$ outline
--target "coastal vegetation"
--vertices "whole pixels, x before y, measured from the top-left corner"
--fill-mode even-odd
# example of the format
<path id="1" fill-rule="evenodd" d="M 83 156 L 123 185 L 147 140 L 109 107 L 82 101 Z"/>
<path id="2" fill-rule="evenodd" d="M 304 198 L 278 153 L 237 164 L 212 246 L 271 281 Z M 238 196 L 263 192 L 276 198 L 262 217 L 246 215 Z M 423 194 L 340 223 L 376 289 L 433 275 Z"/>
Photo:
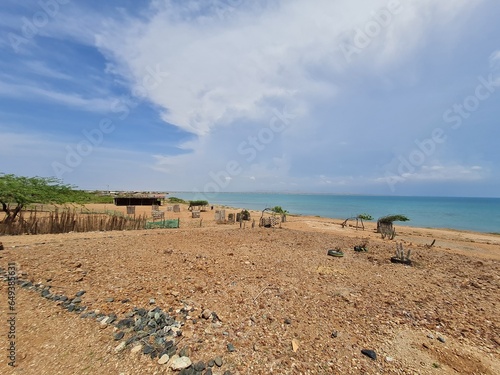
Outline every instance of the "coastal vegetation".
<path id="1" fill-rule="evenodd" d="M 180 198 L 174 197 L 171 197 L 167 198 L 167 200 L 168 203 L 179 204 L 187 204 L 188 202 Z"/>
<path id="2" fill-rule="evenodd" d="M 54 178 L 17 176 L 12 174 L 0 174 L 0 198 L 1 210 L 6 214 L 2 221 L 4 223 L 13 222 L 22 210 L 28 205 L 36 203 L 49 204 L 82 203 L 88 203 L 91 199 L 91 194 L 80 190 L 76 190 L 73 186 L 64 184 L 58 179 Z"/>

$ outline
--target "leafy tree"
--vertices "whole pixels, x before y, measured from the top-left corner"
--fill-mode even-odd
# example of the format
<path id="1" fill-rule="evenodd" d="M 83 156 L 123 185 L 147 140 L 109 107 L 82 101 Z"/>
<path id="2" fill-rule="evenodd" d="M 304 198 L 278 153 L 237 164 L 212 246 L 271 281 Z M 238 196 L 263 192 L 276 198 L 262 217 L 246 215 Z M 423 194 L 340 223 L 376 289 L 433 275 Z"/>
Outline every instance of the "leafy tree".
<path id="1" fill-rule="evenodd" d="M 373 217 L 371 215 L 365 213 L 357 215 L 356 219 L 358 219 L 368 221 L 373 220 Z"/>
<path id="2" fill-rule="evenodd" d="M 82 203 L 89 200 L 89 195 L 83 191 L 75 190 L 72 186 L 64 184 L 57 178 L 31 177 L 17 176 L 13 174 L 0 174 L 0 197 L 1 211 L 5 213 L 4 223 L 12 222 L 23 208 L 30 204 L 36 203 L 51 204 L 62 204 L 70 202 L 77 203 Z"/>
<path id="3" fill-rule="evenodd" d="M 276 206 L 272 208 L 271 207 L 271 212 L 272 211 L 278 214 L 285 215 L 289 213 L 286 209 L 285 211 L 281 206 Z"/>
<path id="4" fill-rule="evenodd" d="M 399 221 L 403 222 L 411 220 L 410 219 L 404 215 L 389 215 L 383 217 L 378 220 L 379 223 L 390 224 L 391 224 L 395 221 Z"/>

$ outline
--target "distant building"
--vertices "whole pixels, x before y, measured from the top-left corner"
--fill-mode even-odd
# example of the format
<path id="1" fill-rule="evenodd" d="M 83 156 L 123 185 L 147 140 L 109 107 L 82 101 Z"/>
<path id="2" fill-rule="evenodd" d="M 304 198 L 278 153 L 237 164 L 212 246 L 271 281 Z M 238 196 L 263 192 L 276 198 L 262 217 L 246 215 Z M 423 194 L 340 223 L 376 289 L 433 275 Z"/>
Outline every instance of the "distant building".
<path id="1" fill-rule="evenodd" d="M 117 206 L 158 206 L 162 205 L 162 202 L 165 197 L 165 194 L 162 195 L 158 194 L 134 194 L 130 195 L 126 195 L 114 197 L 114 204 Z"/>

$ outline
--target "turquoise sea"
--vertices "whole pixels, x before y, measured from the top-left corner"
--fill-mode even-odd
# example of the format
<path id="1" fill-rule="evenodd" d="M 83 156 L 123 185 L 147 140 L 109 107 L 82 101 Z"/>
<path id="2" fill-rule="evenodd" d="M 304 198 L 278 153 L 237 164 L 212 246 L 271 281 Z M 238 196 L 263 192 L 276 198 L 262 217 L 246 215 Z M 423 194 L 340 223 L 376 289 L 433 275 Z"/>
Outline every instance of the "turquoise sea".
<path id="1" fill-rule="evenodd" d="M 468 198 L 446 197 L 412 197 L 390 196 L 336 195 L 308 194 L 247 193 L 229 193 L 199 194 L 183 192 L 175 192 L 168 195 L 188 200 L 205 199 L 212 204 L 256 210 L 262 210 L 267 207 L 279 206 L 293 214 L 319 216 L 333 218 L 348 218 L 363 213 L 369 214 L 376 219 L 389 214 L 402 214 L 410 218 L 410 222 L 396 224 L 420 227 L 445 228 L 493 233 L 500 233 L 500 198 Z"/>

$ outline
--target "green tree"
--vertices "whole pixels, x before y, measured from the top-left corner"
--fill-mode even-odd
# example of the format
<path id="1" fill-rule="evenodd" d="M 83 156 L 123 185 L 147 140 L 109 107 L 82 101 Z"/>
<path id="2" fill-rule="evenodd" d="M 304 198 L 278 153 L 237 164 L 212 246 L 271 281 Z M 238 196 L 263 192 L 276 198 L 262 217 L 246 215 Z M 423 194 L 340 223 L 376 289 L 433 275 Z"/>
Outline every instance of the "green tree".
<path id="1" fill-rule="evenodd" d="M 0 199 L 1 209 L 5 214 L 3 221 L 5 223 L 14 221 L 21 210 L 28 205 L 33 203 L 54 204 L 62 204 L 70 202 L 79 203 L 83 203 L 89 200 L 89 195 L 83 191 L 75 190 L 72 186 L 64 184 L 57 178 L 31 177 L 17 176 L 13 174 L 0 174 Z"/>
<path id="2" fill-rule="evenodd" d="M 362 214 L 360 214 L 356 216 L 356 219 L 368 221 L 373 220 L 373 217 L 371 215 L 364 213 Z"/>
<path id="3" fill-rule="evenodd" d="M 289 213 L 286 209 L 285 211 L 281 206 L 276 206 L 272 208 L 271 207 L 271 212 L 272 211 L 278 214 L 285 215 Z"/>
<path id="4" fill-rule="evenodd" d="M 379 219 L 378 220 L 379 223 L 390 224 L 391 224 L 395 221 L 399 221 L 403 222 L 411 220 L 410 219 L 404 215 L 398 215 L 400 214 L 396 215 L 391 215 L 385 216 Z"/>

